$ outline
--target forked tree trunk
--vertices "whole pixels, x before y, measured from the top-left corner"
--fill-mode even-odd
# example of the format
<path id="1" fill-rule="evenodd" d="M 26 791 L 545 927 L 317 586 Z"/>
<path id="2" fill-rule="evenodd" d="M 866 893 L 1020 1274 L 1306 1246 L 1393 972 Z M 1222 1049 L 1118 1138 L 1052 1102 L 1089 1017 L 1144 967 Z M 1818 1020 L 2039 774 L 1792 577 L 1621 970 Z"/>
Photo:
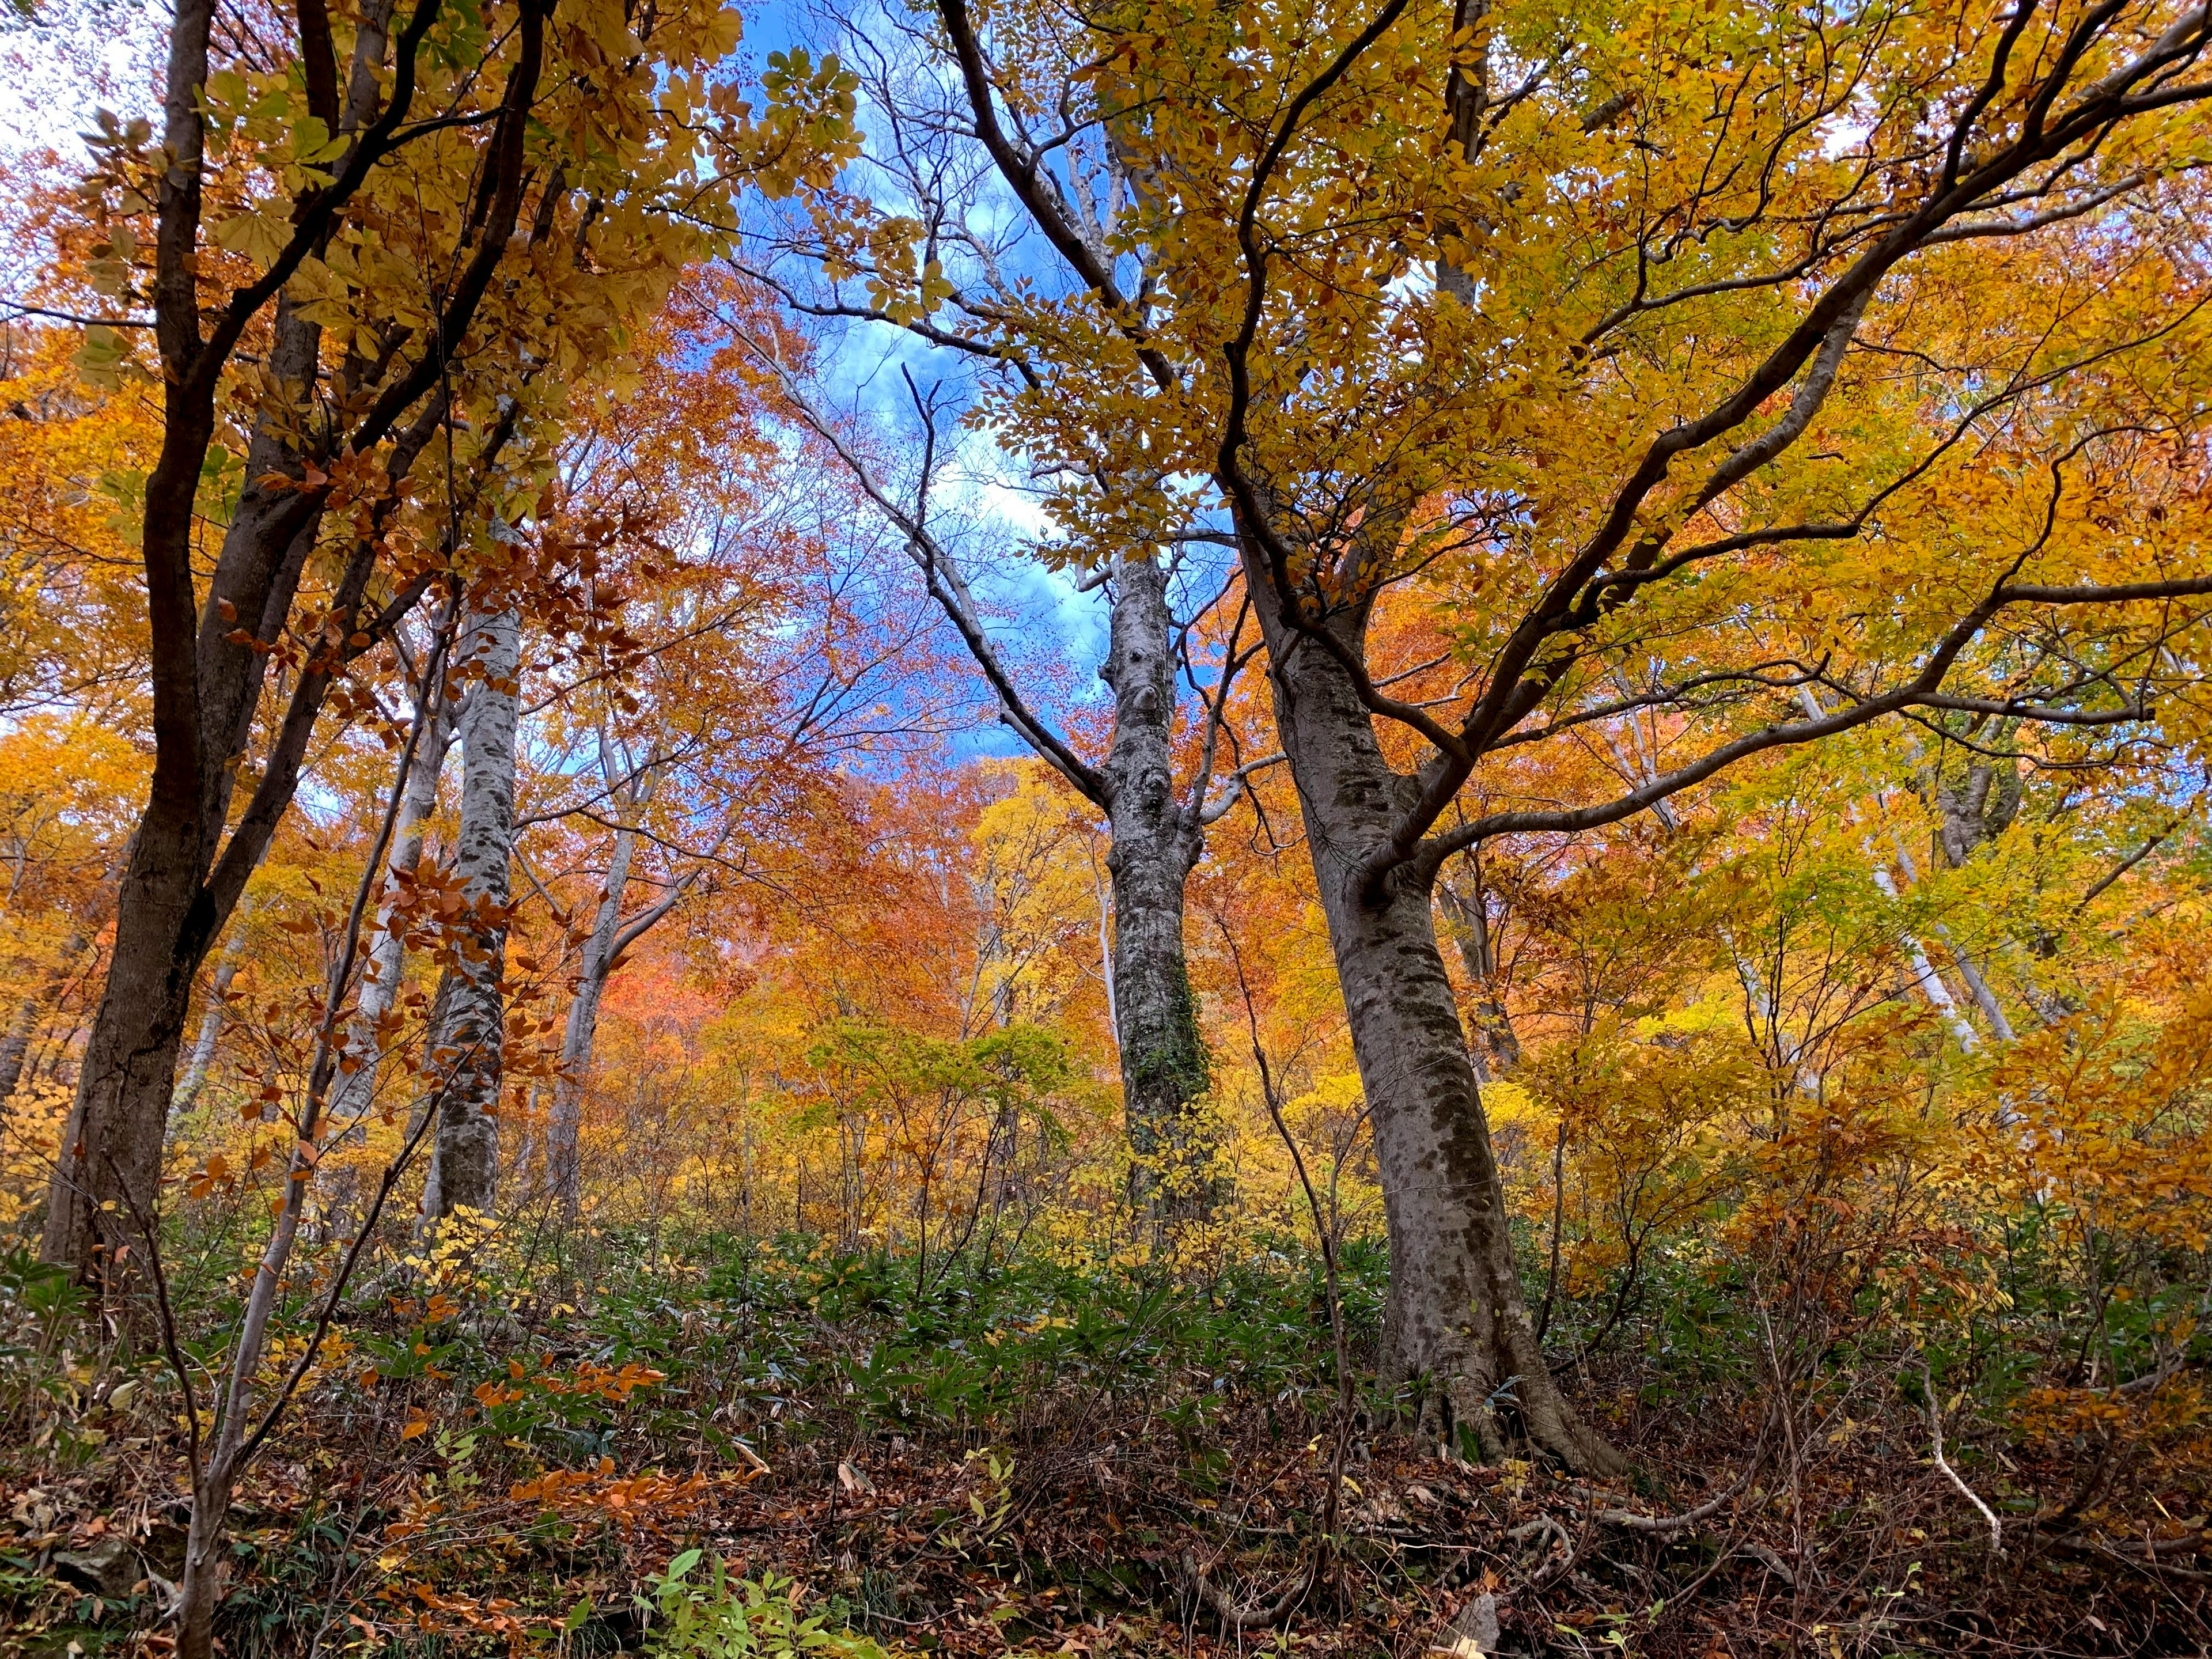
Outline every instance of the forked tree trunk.
<path id="1" fill-rule="evenodd" d="M 106 1251 L 124 1240 L 112 1218 L 152 1204 L 194 979 L 245 884 L 242 872 L 226 883 L 210 880 L 238 770 L 233 759 L 247 747 L 265 675 L 263 657 L 228 637 L 241 626 L 266 639 L 282 627 L 320 520 L 317 511 L 298 526 L 294 492 L 258 482 L 298 471 L 282 419 L 269 419 L 255 434 L 245 465 L 248 482 L 228 531 L 197 626 L 197 637 L 170 641 L 198 662 L 197 768 L 174 750 L 158 757 L 151 787 L 118 890 L 116 933 L 107 980 L 89 1033 L 51 1192 L 41 1255 L 101 1279 Z M 305 390 L 315 376 L 320 331 L 280 302 L 268 370 L 278 383 Z M 200 456 L 193 453 L 190 477 L 147 491 L 148 537 L 167 532 L 160 520 L 189 521 Z M 260 848 L 233 847 L 224 865 L 251 870 Z M 192 627 L 185 617 L 163 619 L 179 635 Z"/>
<path id="2" fill-rule="evenodd" d="M 1946 862 L 1954 869 L 1965 866 L 1982 846 L 2004 832 L 2016 817 L 2024 795 L 2023 784 L 2015 762 L 1979 757 L 1969 762 L 1956 787 L 1939 781 L 1933 792 L 1939 816 L 1938 841 Z M 1972 953 L 1940 928 L 1972 995 L 1999 1042 L 2014 1041 L 2014 1030 L 1982 966 Z M 1909 855 L 1899 847 L 1908 881 L 1918 880 Z M 2029 1002 L 2040 1016 L 2045 1012 L 2032 998 Z"/>
<path id="3" fill-rule="evenodd" d="M 331 647 L 298 672 L 246 808 L 234 825 L 230 799 L 266 687 L 267 650 L 285 635 L 328 497 L 297 488 L 305 464 L 294 447 L 302 411 L 351 408 L 358 362 L 349 360 L 339 397 L 314 403 L 322 336 L 283 290 L 276 294 L 271 340 L 259 366 L 272 390 L 246 451 L 245 485 L 204 586 L 191 568 L 196 498 L 216 426 L 216 393 L 251 311 L 218 307 L 209 334 L 193 275 L 200 248 L 204 105 L 214 8 L 198 0 L 174 8 L 163 94 L 165 164 L 156 190 L 155 337 L 162 356 L 163 440 L 146 483 L 142 549 L 146 573 L 155 757 L 148 800 L 118 890 L 115 948 L 57 1163 L 40 1253 L 103 1282 L 118 1215 L 152 1206 L 193 977 L 294 797 L 319 710 L 352 644 L 375 565 L 379 533 L 354 538 L 329 606 Z M 376 363 L 382 391 L 337 441 L 349 453 L 384 452 L 384 474 L 396 487 L 435 431 L 438 385 L 453 345 L 465 337 L 517 224 L 526 175 L 522 134 L 543 63 L 543 14 L 526 3 L 520 19 L 520 46 L 483 152 L 488 171 L 430 348 L 404 366 Z M 354 136 L 386 91 L 383 0 L 369 0 L 355 37 L 346 110 L 325 109 L 323 125 Z M 345 209 L 345 199 L 312 190 L 295 199 L 295 219 Z M 412 96 L 412 79 L 395 77 L 390 90 Z M 379 531 L 394 495 L 371 511 Z M 434 7 L 415 14 L 425 29 L 438 15 Z"/>
<path id="4" fill-rule="evenodd" d="M 1267 634 L 1276 719 L 1298 795 L 1367 1105 L 1384 1201 L 1391 1263 L 1382 1348 L 1386 1381 L 1422 1380 L 1421 1428 L 1449 1442 L 1463 1427 L 1486 1458 L 1499 1455 L 1515 1437 L 1572 1471 L 1606 1474 L 1626 1467 L 1619 1454 L 1585 1425 L 1552 1378 L 1520 1285 L 1501 1182 L 1461 1019 L 1434 929 L 1430 880 L 1402 866 L 1379 895 L 1363 893 L 1358 873 L 1411 802 L 1414 784 L 1385 763 L 1370 719 L 1343 669 L 1322 648 L 1287 630 L 1272 607 L 1272 585 L 1261 568 L 1249 583 Z M 1363 617 L 1342 624 L 1356 659 Z"/>
<path id="5" fill-rule="evenodd" d="M 88 1279 L 104 1279 L 107 1252 L 125 1239 L 112 1218 L 153 1200 L 192 981 L 219 920 L 203 883 L 204 844 L 197 805 L 156 802 L 141 820 L 134 855 L 119 887 L 116 938 L 108 978 L 86 1043 L 76 1095 L 57 1160 L 41 1250 L 46 1260 L 72 1265 Z"/>
<path id="6" fill-rule="evenodd" d="M 1191 1128 L 1190 1107 L 1209 1087 L 1209 1062 L 1188 975 L 1184 932 L 1186 882 L 1204 848 L 1197 804 L 1180 800 L 1174 777 L 1175 659 L 1165 568 L 1154 560 L 1127 561 L 1117 573 L 1108 659 L 1100 676 L 1115 691 L 1115 720 L 1103 778 L 1111 839 L 1108 860 L 1114 907 L 1113 1004 L 1124 1085 L 1127 1129 L 1133 1153 L 1132 1199 L 1171 1219 L 1204 1212 L 1208 1197 L 1192 1163 L 1205 1155 Z"/>
<path id="7" fill-rule="evenodd" d="M 471 908 L 453 963 L 445 970 L 438 1000 L 441 1010 L 431 1049 L 432 1086 L 439 1091 L 434 1149 L 423 1206 L 426 1216 L 444 1217 L 462 1207 L 485 1213 L 492 1207 L 498 1170 L 497 1112 L 502 1073 L 503 1015 L 501 981 L 505 963 L 513 844 L 519 695 L 519 614 L 510 610 L 477 618 L 464 643 L 464 657 L 474 659 L 483 677 L 469 696 L 460 723 L 465 771 L 453 871 Z"/>

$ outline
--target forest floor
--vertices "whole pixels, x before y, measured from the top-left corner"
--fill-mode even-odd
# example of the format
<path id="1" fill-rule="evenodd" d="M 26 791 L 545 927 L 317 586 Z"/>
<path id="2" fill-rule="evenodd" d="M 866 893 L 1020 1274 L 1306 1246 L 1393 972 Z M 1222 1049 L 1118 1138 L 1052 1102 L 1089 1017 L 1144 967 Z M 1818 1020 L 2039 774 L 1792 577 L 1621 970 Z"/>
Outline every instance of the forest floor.
<path id="1" fill-rule="evenodd" d="M 962 1269 L 918 1291 L 915 1263 L 703 1245 L 685 1259 L 537 1275 L 524 1285 L 465 1272 L 376 1303 L 240 1496 L 222 1635 L 225 1655 L 613 1654 L 649 1644 L 638 1595 L 693 1547 L 750 1579 L 781 1579 L 829 1631 L 864 1632 L 892 1653 L 1419 1656 L 1476 1636 L 1523 1655 L 2203 1654 L 2212 1642 L 2204 1488 L 2194 1465 L 2100 1455 L 1959 1420 L 1949 1462 L 2006 1524 L 2006 1548 L 1932 1460 L 1925 1412 L 1892 1371 L 1837 1354 L 1777 1437 L 1757 1434 L 1757 1368 L 1717 1303 L 1626 1324 L 1569 1379 L 1585 1413 L 1633 1458 L 1634 1475 L 1597 1491 L 1522 1462 L 1481 1468 L 1421 1442 L 1364 1375 L 1352 1419 L 1337 1414 L 1320 1273 L 1286 1251 L 1174 1279 L 1048 1266 Z M 158 1365 L 91 1324 L 63 1327 L 20 1256 L 0 1279 L 12 1326 L 0 1356 L 0 1652 L 20 1656 L 161 1652 L 161 1584 L 181 1559 L 183 1471 L 173 1391 Z M 1345 1298 L 1360 1354 L 1371 1365 L 1382 1262 L 1352 1250 Z M 2172 1521 L 2142 1538 L 2092 1522 L 2124 1510 Z M 1343 1435 L 1337 1541 L 1325 1547 L 1325 1499 Z M 1657 1530 L 1622 1516 L 1674 1517 L 1722 1497 L 1710 1516 Z M 1238 1630 L 1227 1610 L 1283 1611 Z"/>

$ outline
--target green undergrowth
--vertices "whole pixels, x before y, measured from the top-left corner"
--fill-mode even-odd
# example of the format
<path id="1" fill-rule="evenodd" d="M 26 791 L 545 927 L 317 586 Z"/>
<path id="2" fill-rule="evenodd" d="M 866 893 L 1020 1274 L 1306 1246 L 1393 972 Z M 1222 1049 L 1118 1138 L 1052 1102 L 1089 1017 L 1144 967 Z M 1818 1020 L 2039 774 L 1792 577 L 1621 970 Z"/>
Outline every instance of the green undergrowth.
<path id="1" fill-rule="evenodd" d="M 763 1249 L 707 1242 L 672 1276 L 606 1282 L 572 1351 L 606 1367 L 643 1363 L 667 1375 L 645 1416 L 684 1410 L 672 1403 L 700 1389 L 743 1406 L 741 1425 L 835 1401 L 862 1433 L 910 1430 L 986 1443 L 1018 1425 L 1024 1412 L 1048 1393 L 1080 1391 L 1106 1397 L 1158 1391 L 1165 1377 L 1202 1384 L 1192 1409 L 1208 1395 L 1286 1397 L 1332 1388 L 1326 1291 L 1319 1265 L 1285 1251 L 1260 1251 L 1202 1281 L 1033 1260 L 956 1273 L 917 1291 L 912 1263 L 884 1256 L 814 1256 L 787 1241 Z M 1386 1264 L 1380 1249 L 1355 1247 L 1346 1253 L 1346 1305 L 1359 1346 L 1370 1352 L 1378 1334 Z M 647 1432 L 681 1431 L 664 1419 Z"/>
<path id="2" fill-rule="evenodd" d="M 1255 1239 L 1202 1274 L 1030 1255 L 939 1263 L 833 1250 L 813 1238 L 476 1233 L 458 1228 L 363 1285 L 299 1410 L 239 1495 L 221 1627 L 227 1659 L 351 1654 L 412 1659 L 497 1654 L 836 1655 L 1053 1651 L 1070 1618 L 1174 1621 L 1182 1592 L 1176 1564 L 1194 1544 L 1244 1563 L 1254 1583 L 1283 1578 L 1311 1546 L 1337 1388 L 1323 1267 L 1292 1240 Z M 1923 1584 L 1950 1560 L 1959 1585 L 1984 1586 L 1982 1520 L 1927 1470 L 1930 1398 L 1941 1407 L 1955 1470 L 2012 1526 L 2055 1507 L 2091 1473 L 2154 1516 L 2204 1490 L 2179 1406 L 2112 1451 L 2106 1396 L 2051 1387 L 2085 1352 L 2112 1376 L 2202 1364 L 2206 1334 L 2161 1350 L 2166 1304 L 2191 1287 L 2170 1273 L 2096 1314 L 2067 1290 L 2031 1217 L 1983 1282 L 1922 1268 L 1910 1328 L 1879 1276 L 1833 1277 L 1822 1297 L 1778 1307 L 1749 1271 L 1688 1234 L 1652 1240 L 1632 1282 L 1598 1278 L 1552 1297 L 1547 1345 L 1592 1423 L 1636 1455 L 1636 1502 L 1683 1507 L 1752 1455 L 1781 1370 L 1800 1422 L 1819 1429 L 1801 1475 L 1829 1504 L 1813 1547 L 1874 1560 L 1899 1584 Z M 123 1652 L 155 1626 L 182 1546 L 182 1441 L 176 1389 L 154 1346 L 92 1312 L 62 1278 L 18 1251 L 0 1261 L 0 1656 Z M 1412 1400 L 1376 1382 L 1388 1263 L 1379 1243 L 1349 1242 L 1340 1266 L 1358 1409 L 1346 1516 L 1376 1591 L 1347 1605 L 1376 1630 L 1450 1587 L 1547 1490 L 1525 1470 L 1433 1476 L 1435 1448 L 1408 1441 Z M 236 1291 L 214 1268 L 178 1274 L 180 1351 L 205 1374 L 219 1369 Z M 1410 1527 L 1446 1525 L 1422 1505 L 1457 1487 L 1459 1541 L 1433 1547 Z M 1370 1455 L 1419 1469 L 1370 1503 Z M 1547 1253 L 1520 1238 L 1532 1310 L 1543 1310 Z M 1564 1588 L 1603 1607 L 1641 1580 Z M 220 1263 L 215 1241 L 179 1240 L 176 1261 Z M 128 1548 L 101 1588 L 99 1551 L 114 1536 Z M 2060 1413 L 2079 1397 L 2100 1412 L 2086 1431 Z M 1658 1560 L 1686 1583 L 1721 1561 Z M 294 1342 L 312 1310 L 304 1299 L 284 1316 Z"/>
<path id="3" fill-rule="evenodd" d="M 1026 1465 L 1076 1420 L 1140 1411 L 1190 1492 L 1217 1490 L 1230 1474 L 1215 1432 L 1224 1418 L 1259 1408 L 1303 1441 L 1335 1397 L 1326 1281 L 1319 1262 L 1291 1243 L 1260 1243 L 1204 1277 L 1042 1258 L 957 1261 L 921 1282 L 911 1259 L 839 1253 L 811 1239 L 638 1238 L 605 1232 L 527 1252 L 490 1235 L 429 1247 L 356 1298 L 321 1376 L 239 1499 L 222 1627 L 229 1659 L 308 1651 L 456 1656 L 514 1644 L 580 1655 L 642 1650 L 655 1615 L 633 1601 L 644 1583 L 691 1607 L 713 1573 L 742 1604 L 744 1575 L 708 1547 L 679 1592 L 668 1589 L 664 1564 L 711 1542 L 735 1482 L 774 1467 L 773 1488 L 805 1504 L 903 1446 L 944 1473 L 917 1522 L 948 1549 L 987 1548 Z M 0 1619 L 52 1632 L 94 1610 L 53 1575 L 52 1559 L 92 1512 L 144 1515 L 131 1571 L 158 1576 L 181 1545 L 183 1468 L 175 1390 L 156 1353 L 108 1339 L 54 1276 L 20 1256 L 0 1264 L 0 1405 L 27 1433 L 0 1456 L 9 1492 L 41 1493 L 51 1509 L 15 1529 Z M 649 1650 L 739 1654 L 770 1606 L 823 1621 L 794 1652 L 846 1653 L 830 1638 L 893 1601 L 885 1576 L 862 1571 L 767 1595 L 710 1646 Z M 1344 1252 L 1342 1289 L 1356 1350 L 1371 1366 L 1388 1266 L 1380 1247 L 1356 1243 Z M 175 1309 L 188 1364 L 214 1370 L 234 1308 L 229 1287 L 207 1273 Z M 97 1609 L 82 1646 L 151 1621 L 158 1597 L 142 1583 L 138 1595 Z M 634 1479 L 652 1482 L 627 1511 L 608 1495 Z"/>

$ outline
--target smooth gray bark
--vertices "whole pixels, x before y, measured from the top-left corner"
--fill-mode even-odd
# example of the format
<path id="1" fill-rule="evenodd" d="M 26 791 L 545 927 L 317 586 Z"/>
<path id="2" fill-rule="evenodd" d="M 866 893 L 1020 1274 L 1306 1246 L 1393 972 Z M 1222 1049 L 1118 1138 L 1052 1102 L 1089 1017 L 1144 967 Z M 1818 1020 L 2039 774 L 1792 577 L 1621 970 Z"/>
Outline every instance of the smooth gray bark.
<path id="1" fill-rule="evenodd" d="M 1160 1219 L 1176 1208 L 1204 1208 L 1207 1195 L 1194 1190 L 1161 1206 L 1156 1166 L 1190 1144 L 1190 1107 L 1208 1086 L 1207 1059 L 1189 981 L 1183 932 L 1185 885 L 1204 848 L 1205 828 L 1231 805 L 1244 781 L 1237 775 L 1221 800 L 1206 801 L 1221 708 L 1211 708 L 1204 760 L 1194 784 L 1179 794 L 1173 778 L 1176 659 L 1167 566 L 1147 552 L 1119 556 L 1114 563 L 1109 655 L 1100 675 L 1115 693 L 1115 719 L 1105 764 L 1091 767 L 1027 707 L 1000 659 L 956 559 L 928 528 L 921 498 L 911 510 L 893 497 L 835 422 L 813 407 L 803 388 L 784 374 L 786 392 L 815 431 L 836 450 L 866 493 L 902 533 L 917 568 L 999 698 L 1006 723 L 1109 819 L 1115 936 L 1108 975 L 1123 1073 L 1127 1131 L 1139 1161 L 1132 1174 L 1132 1196 Z"/>
<path id="2" fill-rule="evenodd" d="M 373 1108 L 385 1040 L 380 1029 L 396 1001 L 404 975 L 405 929 L 396 920 L 405 878 L 411 878 L 420 867 L 429 820 L 435 813 L 441 775 L 457 729 L 459 708 L 441 686 L 429 694 L 434 698 L 410 766 L 386 864 L 387 875 L 379 902 L 374 933 L 331 1107 L 332 1120 L 343 1130 L 358 1125 Z"/>
<path id="3" fill-rule="evenodd" d="M 1951 955 L 1961 977 L 1998 1042 L 2010 1043 L 2016 1036 L 2007 1014 L 1971 952 L 1954 938 L 1945 923 L 1935 923 L 1935 932 Z M 1908 882 L 1917 884 L 1920 878 L 1915 863 L 1901 841 L 1898 844 L 1900 868 Z"/>
<path id="4" fill-rule="evenodd" d="M 1977 756 L 1969 759 L 1956 774 L 1939 774 L 1931 790 L 1938 817 L 1938 839 L 1947 863 L 1953 868 L 1963 867 L 1978 848 L 2000 835 L 2016 817 L 2024 795 L 2023 783 L 2015 763 Z"/>
<path id="5" fill-rule="evenodd" d="M 1512 1431 L 1544 1455 L 1578 1472 L 1611 1472 L 1625 1466 L 1618 1453 L 1586 1426 L 1553 1380 L 1519 1281 L 1498 1169 L 1462 1025 L 1434 929 L 1431 878 L 1414 866 L 1401 866 L 1373 892 L 1358 875 L 1413 801 L 1415 781 L 1390 769 L 1351 678 L 1333 655 L 1286 628 L 1273 608 L 1273 587 L 1265 567 L 1248 573 L 1267 646 L 1276 720 L 1297 793 L 1370 1115 L 1392 1260 L 1382 1365 L 1388 1380 L 1422 1382 L 1422 1428 L 1446 1440 L 1464 1428 L 1486 1457 L 1501 1455 Z M 1354 661 L 1362 654 L 1364 609 L 1343 613 L 1332 623 Z"/>
<path id="6" fill-rule="evenodd" d="M 1957 1003 L 1919 939 L 1908 930 L 1899 930 L 1899 938 L 1910 965 L 1912 981 L 1935 1008 L 1964 1052 L 1974 1053 L 1979 1046 L 1979 1037 L 1957 1006 Z M 1872 877 L 1877 890 L 1893 905 L 1899 902 L 1899 893 L 1891 873 L 1877 854 L 1870 854 Z"/>
<path id="7" fill-rule="evenodd" d="M 582 1097 L 590 1072 L 602 998 L 619 952 L 621 908 L 635 854 L 637 835 L 634 828 L 625 827 L 617 833 L 592 929 L 582 946 L 577 982 L 564 1030 L 560 1070 L 556 1079 L 547 1137 L 548 1183 L 570 1216 L 576 1213 L 581 1202 L 579 1147 Z"/>
<path id="8" fill-rule="evenodd" d="M 624 921 L 621 911 L 634 871 L 641 817 L 659 788 L 658 761 L 650 761 L 617 779 L 615 750 L 602 733 L 601 757 L 611 801 L 622 814 L 592 927 L 580 954 L 578 977 L 566 1024 L 547 1135 L 548 1184 L 572 1219 L 580 1207 L 580 1130 L 583 1097 L 592 1071 L 600 1007 L 609 979 L 633 945 L 672 914 L 706 866 L 703 861 L 665 888 L 659 897 Z M 711 858 L 736 828 L 732 820 L 708 856 Z"/>
<path id="9" fill-rule="evenodd" d="M 509 610 L 473 618 L 461 653 L 482 677 L 468 697 L 459 726 L 465 771 L 453 871 L 469 908 L 440 987 L 430 1069 L 440 1115 L 423 1204 L 425 1215 L 442 1218 L 462 1207 L 485 1213 L 492 1207 L 498 1171 L 498 1103 L 502 1075 L 504 972 L 515 818 L 516 745 L 519 715 L 519 614 Z"/>
<path id="10" fill-rule="evenodd" d="M 1999 836 L 2017 815 L 2024 796 L 2024 785 L 2016 763 L 1989 757 L 1972 757 L 1957 776 L 1937 775 L 1932 792 L 1938 816 L 1938 842 L 1946 863 L 1954 869 L 1963 867 L 1980 848 Z M 1940 928 L 1970 992 L 1999 1042 L 2013 1042 L 2015 1033 L 1978 960 Z M 2051 1012 L 2033 994 L 2026 1000 L 2045 1024 L 2052 1023 Z M 1908 879 L 1917 880 L 1909 856 L 1900 850 Z"/>
<path id="11" fill-rule="evenodd" d="M 243 962 L 245 948 L 245 923 L 251 907 L 242 901 L 235 915 L 236 925 L 220 959 L 204 1005 L 202 1021 L 184 1074 L 174 1097 L 173 1110 L 184 1111 L 195 1103 L 209 1077 L 225 1020 L 226 1000 Z"/>

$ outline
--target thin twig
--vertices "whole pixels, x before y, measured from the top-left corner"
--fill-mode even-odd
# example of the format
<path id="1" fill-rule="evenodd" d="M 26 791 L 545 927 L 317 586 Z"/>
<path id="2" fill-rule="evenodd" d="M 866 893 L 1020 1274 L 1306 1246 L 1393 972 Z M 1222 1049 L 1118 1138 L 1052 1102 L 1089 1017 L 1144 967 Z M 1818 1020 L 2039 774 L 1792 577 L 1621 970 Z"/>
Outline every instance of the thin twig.
<path id="1" fill-rule="evenodd" d="M 2003 1556 L 2002 1521 L 1989 1505 L 1972 1489 L 1945 1457 L 1941 1407 L 1924 1357 L 1920 1364 L 1932 1435 L 1932 1455 L 1935 1465 L 1980 1514 L 1989 1527 L 1992 1557 Z"/>

